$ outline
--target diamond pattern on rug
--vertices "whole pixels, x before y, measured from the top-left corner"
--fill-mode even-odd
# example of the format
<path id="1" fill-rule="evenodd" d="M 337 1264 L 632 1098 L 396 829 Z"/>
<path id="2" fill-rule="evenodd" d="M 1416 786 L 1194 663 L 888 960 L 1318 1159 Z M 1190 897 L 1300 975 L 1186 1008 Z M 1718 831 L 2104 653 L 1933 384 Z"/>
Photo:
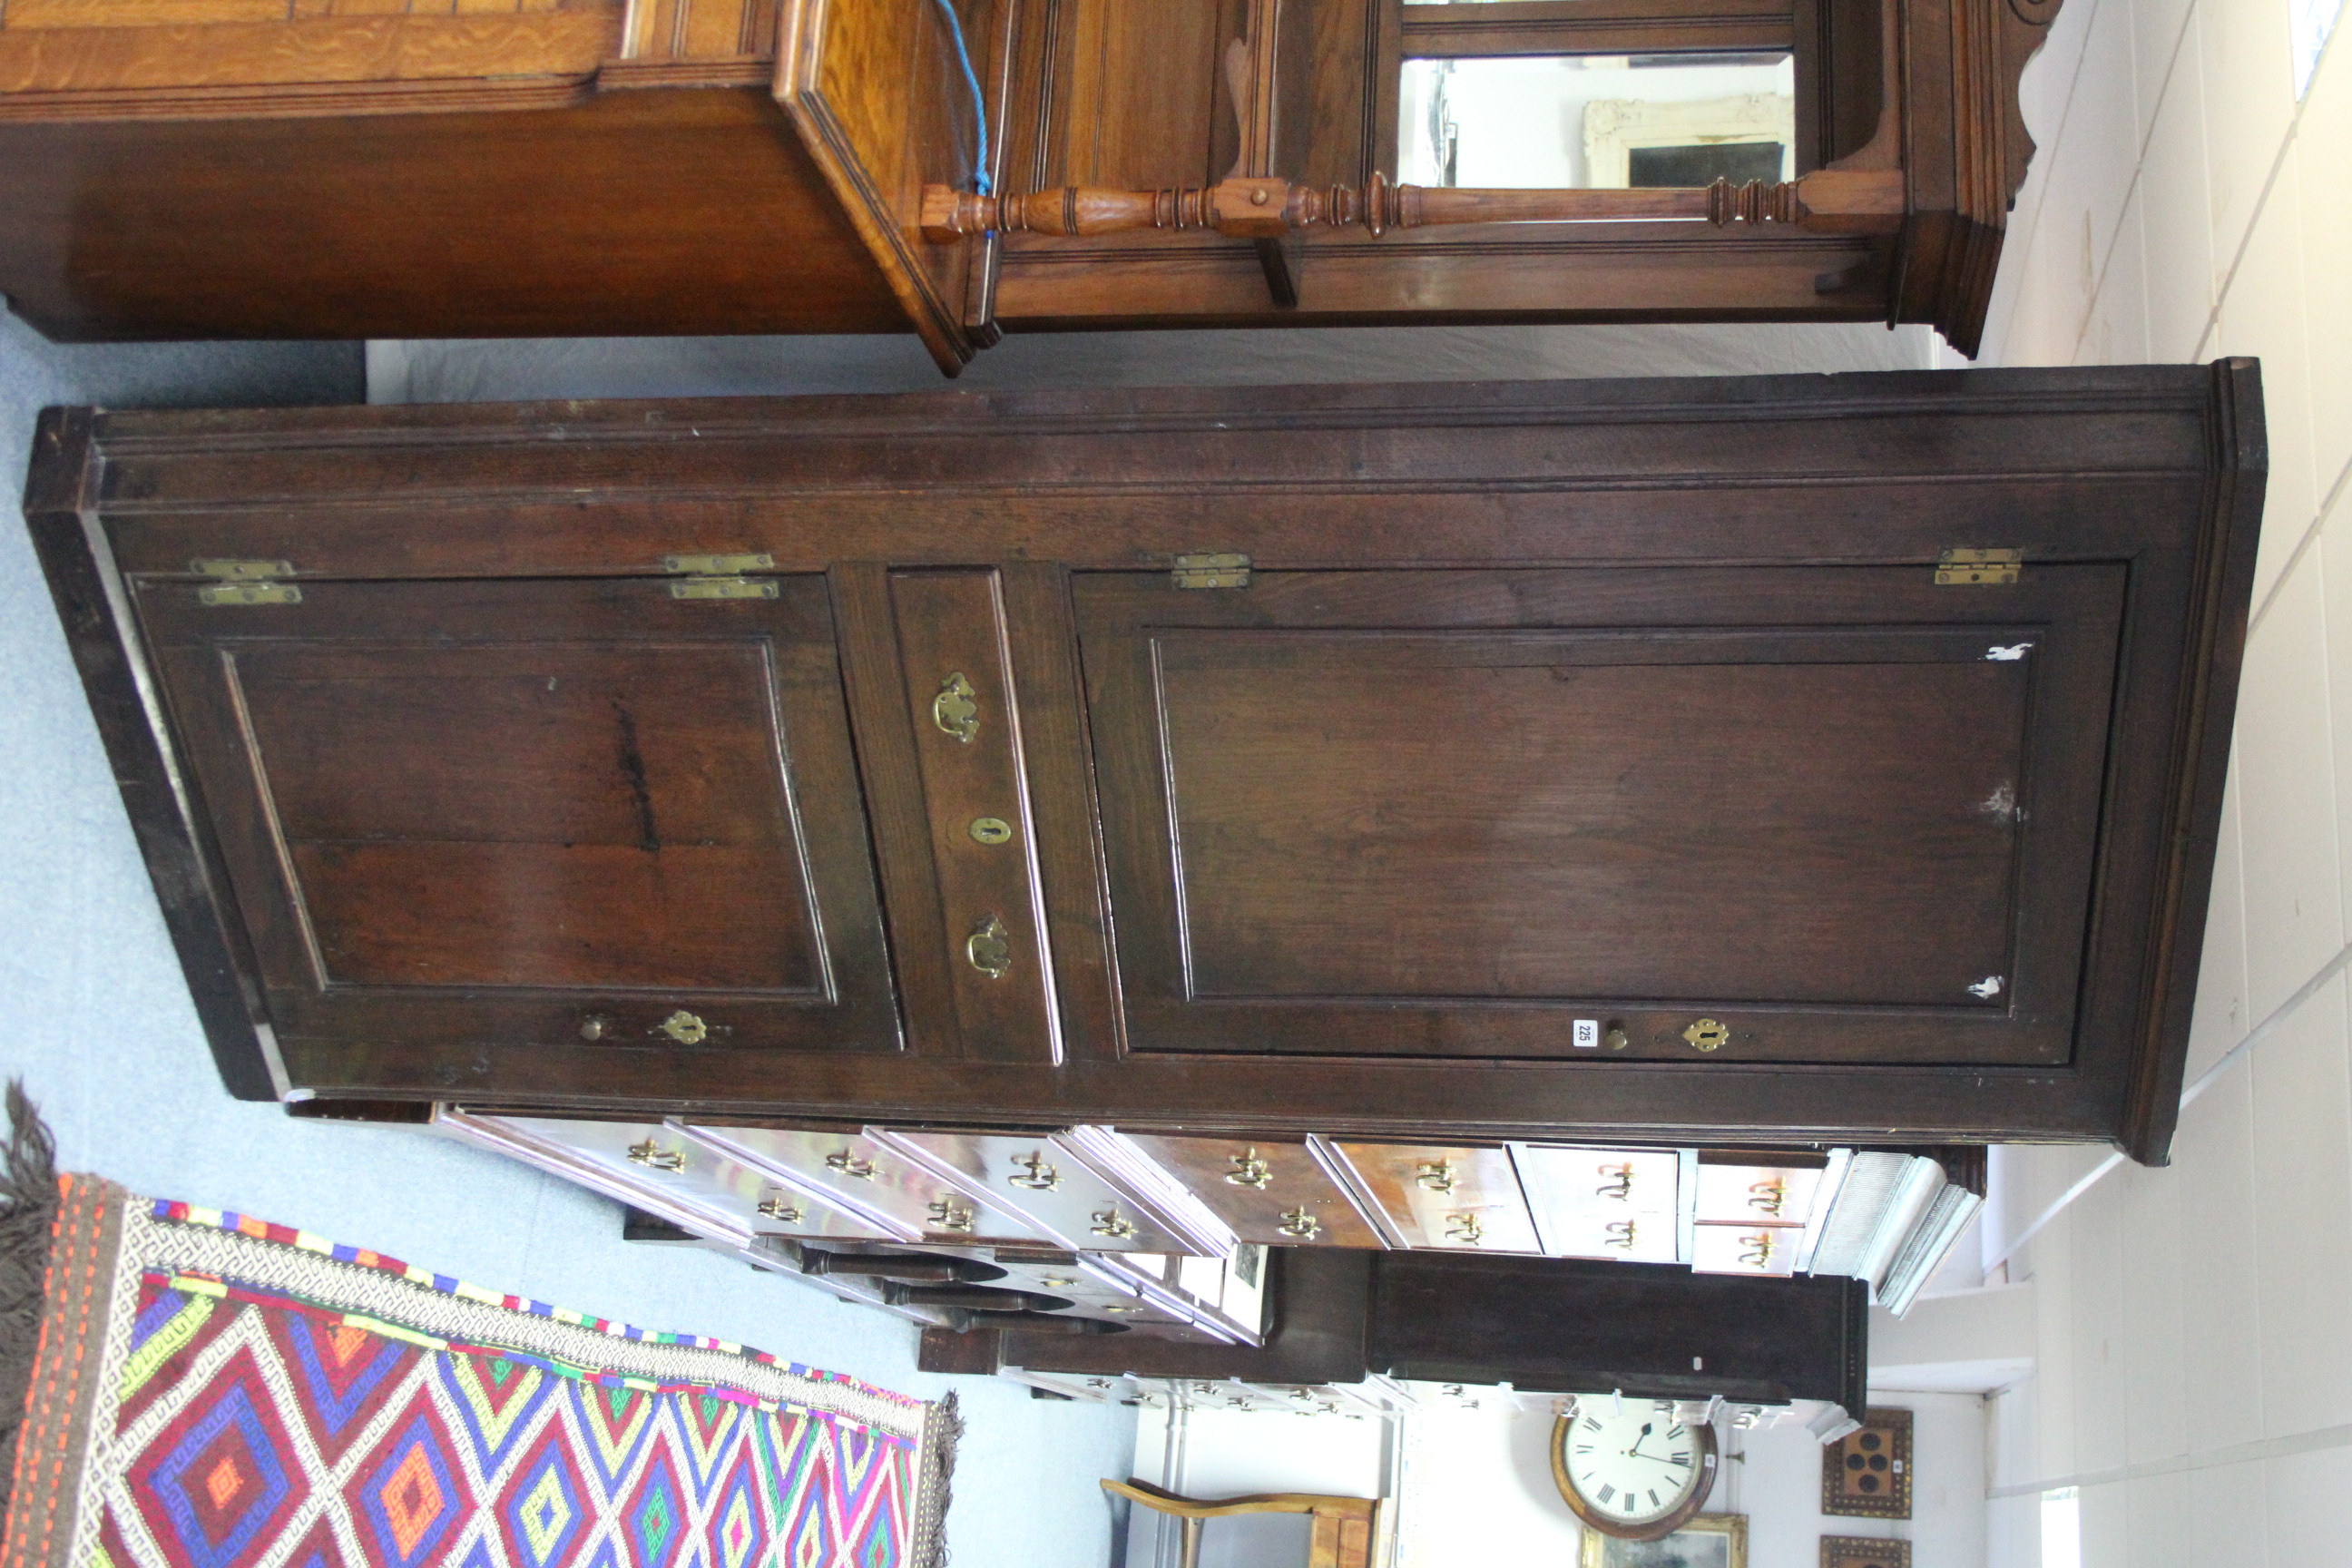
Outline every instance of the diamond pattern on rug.
<path id="1" fill-rule="evenodd" d="M 167 1425 L 126 1478 L 151 1530 L 187 1568 L 230 1568 L 261 1553 L 309 1490 L 308 1477 L 287 1436 L 252 1352 L 241 1350 L 230 1357 L 204 1391 Z"/>
<path id="2" fill-rule="evenodd" d="M 670 1443 L 656 1440 L 622 1515 L 625 1537 L 635 1568 L 669 1568 L 690 1538 L 690 1525 Z"/>
<path id="3" fill-rule="evenodd" d="M 486 1476 L 499 1469 L 513 1446 L 530 1430 L 534 1419 L 552 1397 L 562 1379 L 520 1359 L 498 1354 L 437 1357 L 435 1372 L 450 1394 L 459 1428 L 469 1440 L 477 1471 Z"/>
<path id="4" fill-rule="evenodd" d="M 426 1275 L 396 1261 L 234 1215 L 184 1220 L 180 1205 L 123 1220 L 137 1247 L 151 1247 L 107 1307 L 103 1358 L 81 1496 L 92 1500 L 54 1556 L 0 1568 L 937 1568 L 945 1474 L 925 1405 L 723 1342 L 646 1331 Z"/>
<path id="5" fill-rule="evenodd" d="M 569 1433 L 562 1422 L 550 1422 L 518 1466 L 500 1500 L 497 1511 L 507 1558 L 517 1568 L 557 1568 L 567 1561 L 587 1533 L 595 1511 L 583 1487 L 581 1465 L 570 1449 Z"/>
<path id="6" fill-rule="evenodd" d="M 465 1489 L 456 1455 L 427 1396 L 421 1391 L 395 1422 L 396 1434 L 376 1450 L 372 1463 L 348 1487 L 345 1493 L 354 1513 L 364 1521 L 363 1542 L 372 1547 L 369 1559 L 385 1568 L 415 1568 L 433 1558 L 446 1538 L 473 1512 L 473 1500 Z"/>

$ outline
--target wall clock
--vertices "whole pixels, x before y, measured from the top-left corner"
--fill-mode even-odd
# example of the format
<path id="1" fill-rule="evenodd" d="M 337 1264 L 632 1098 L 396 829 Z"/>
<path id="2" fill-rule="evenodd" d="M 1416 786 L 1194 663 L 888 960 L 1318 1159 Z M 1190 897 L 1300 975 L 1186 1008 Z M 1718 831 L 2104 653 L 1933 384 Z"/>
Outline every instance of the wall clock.
<path id="1" fill-rule="evenodd" d="M 1601 1533 L 1625 1540 L 1653 1540 L 1670 1534 L 1697 1513 L 1715 1482 L 1718 1457 L 1711 1426 L 1677 1419 L 1675 1402 L 1594 1394 L 1580 1396 L 1576 1411 L 1555 1423 L 1550 1455 L 1555 1481 L 1564 1500 L 1585 1525 Z"/>

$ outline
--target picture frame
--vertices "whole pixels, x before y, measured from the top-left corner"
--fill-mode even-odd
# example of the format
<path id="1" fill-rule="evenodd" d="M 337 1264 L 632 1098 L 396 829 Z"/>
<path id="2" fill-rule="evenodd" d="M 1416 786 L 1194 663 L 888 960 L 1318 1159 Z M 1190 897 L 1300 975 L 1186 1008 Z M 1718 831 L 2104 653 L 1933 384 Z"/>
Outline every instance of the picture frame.
<path id="1" fill-rule="evenodd" d="M 1844 1537 L 1823 1537 L 1821 1542 L 1820 1568 L 1912 1568 L 1911 1545 L 1908 1541 Z"/>
<path id="2" fill-rule="evenodd" d="M 1748 1520 L 1744 1514 L 1700 1513 L 1668 1536 L 1647 1541 L 1629 1541 L 1608 1536 L 1589 1529 L 1582 1531 L 1578 1568 L 1748 1568 Z"/>
<path id="3" fill-rule="evenodd" d="M 1913 1412 L 1901 1407 L 1873 1407 L 1866 1410 L 1862 1426 L 1824 1448 L 1821 1510 L 1823 1515 L 1901 1520 L 1911 1518 Z"/>

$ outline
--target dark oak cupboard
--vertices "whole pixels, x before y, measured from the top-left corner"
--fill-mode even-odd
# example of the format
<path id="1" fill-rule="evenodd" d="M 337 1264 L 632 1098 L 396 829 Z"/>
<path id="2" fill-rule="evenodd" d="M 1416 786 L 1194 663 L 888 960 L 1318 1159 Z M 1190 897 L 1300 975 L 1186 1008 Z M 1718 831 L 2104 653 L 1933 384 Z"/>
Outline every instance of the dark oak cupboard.
<path id="1" fill-rule="evenodd" d="M 1342 387 L 45 416 L 26 511 L 226 1081 L 241 1096 L 772 1122 L 1185 1131 L 1489 1145 L 1516 1138 L 1773 1145 L 2099 1138 L 2159 1162 L 2170 1134 L 2196 972 L 2265 461 L 2253 365 L 1706 381 Z"/>

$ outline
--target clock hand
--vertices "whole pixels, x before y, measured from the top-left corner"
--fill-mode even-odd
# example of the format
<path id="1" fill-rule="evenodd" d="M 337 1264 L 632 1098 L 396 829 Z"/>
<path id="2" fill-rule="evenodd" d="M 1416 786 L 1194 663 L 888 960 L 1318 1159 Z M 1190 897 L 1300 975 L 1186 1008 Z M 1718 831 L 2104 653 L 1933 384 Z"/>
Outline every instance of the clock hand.
<path id="1" fill-rule="evenodd" d="M 1623 1451 L 1624 1457 L 1649 1457 L 1640 1455 L 1639 1450 L 1642 1443 L 1653 1432 L 1654 1423 L 1645 1423 L 1642 1427 L 1634 1442 L 1628 1449 Z"/>

